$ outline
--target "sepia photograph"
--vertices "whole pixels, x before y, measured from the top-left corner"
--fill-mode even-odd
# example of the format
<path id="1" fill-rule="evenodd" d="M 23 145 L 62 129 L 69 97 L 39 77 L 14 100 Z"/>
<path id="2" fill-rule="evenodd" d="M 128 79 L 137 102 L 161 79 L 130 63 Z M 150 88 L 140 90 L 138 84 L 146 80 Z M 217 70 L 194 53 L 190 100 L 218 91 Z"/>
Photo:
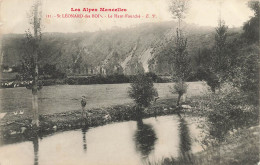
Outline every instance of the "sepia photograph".
<path id="1" fill-rule="evenodd" d="M 259 0 L 0 0 L 0 165 L 260 165 L 259 84 L 259 37 L 260 7 Z"/>

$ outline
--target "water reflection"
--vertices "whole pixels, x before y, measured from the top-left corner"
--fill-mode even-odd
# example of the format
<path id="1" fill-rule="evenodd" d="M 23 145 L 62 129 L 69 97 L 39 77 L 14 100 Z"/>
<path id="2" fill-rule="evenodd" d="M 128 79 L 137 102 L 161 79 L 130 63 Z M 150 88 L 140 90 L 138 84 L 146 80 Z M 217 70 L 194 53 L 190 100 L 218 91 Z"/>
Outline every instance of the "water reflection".
<path id="1" fill-rule="evenodd" d="M 85 126 L 80 130 L 82 130 L 83 144 L 83 151 L 86 152 L 87 150 L 87 146 L 86 137 L 86 133 L 88 129 L 88 128 L 89 127 Z"/>
<path id="2" fill-rule="evenodd" d="M 32 140 L 33 144 L 34 154 L 34 165 L 38 165 L 38 160 L 39 146 L 39 140 L 38 135 L 35 135 Z"/>
<path id="3" fill-rule="evenodd" d="M 187 164 L 189 163 L 193 163 L 190 161 L 192 161 L 191 156 L 192 156 L 191 151 L 191 143 L 192 145 L 190 134 L 189 128 L 187 123 L 185 119 L 181 115 L 177 115 L 179 116 L 179 134 L 180 138 L 179 151 L 179 159 Z"/>
<path id="4" fill-rule="evenodd" d="M 157 139 L 155 132 L 152 126 L 147 124 L 144 124 L 142 120 L 138 120 L 137 123 L 137 129 L 134 136 L 136 148 L 141 154 L 143 158 L 147 158 L 151 152 L 152 151 L 154 150 L 154 146 Z"/>
<path id="5" fill-rule="evenodd" d="M 6 164 L 3 162 L 10 162 L 9 164 L 47 165 L 52 164 L 75 164 L 79 165 L 90 164 L 144 164 L 148 161 L 156 163 L 167 157 L 174 158 L 174 162 L 182 164 L 192 164 L 186 162 L 191 162 L 192 156 L 191 152 L 198 152 L 202 150 L 194 150 L 197 144 L 191 139 L 198 137 L 200 131 L 196 129 L 198 128 L 190 121 L 194 118 L 187 117 L 183 118 L 174 115 L 172 116 L 161 116 L 156 118 L 150 118 L 137 121 L 130 121 L 110 124 L 94 128 L 89 128 L 85 127 L 75 130 L 62 132 L 58 132 L 52 135 L 41 138 L 39 134 L 28 141 L 17 143 L 11 145 L 10 143 L 0 146 L 0 164 Z"/>

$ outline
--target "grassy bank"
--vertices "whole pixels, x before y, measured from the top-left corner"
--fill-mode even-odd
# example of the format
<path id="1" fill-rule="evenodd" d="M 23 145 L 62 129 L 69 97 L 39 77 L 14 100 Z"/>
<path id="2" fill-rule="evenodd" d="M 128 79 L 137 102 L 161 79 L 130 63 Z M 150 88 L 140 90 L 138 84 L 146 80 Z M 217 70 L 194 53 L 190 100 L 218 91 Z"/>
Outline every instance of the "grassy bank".
<path id="1" fill-rule="evenodd" d="M 11 143 L 14 141 L 21 141 L 32 138 L 36 132 L 39 136 L 44 136 L 54 132 L 61 131 L 76 129 L 81 128 L 86 126 L 93 127 L 103 125 L 108 123 L 121 121 L 136 120 L 134 104 L 125 104 L 104 108 L 97 108 L 88 110 L 90 117 L 86 120 L 82 118 L 81 111 L 72 111 L 60 113 L 50 114 L 44 115 L 40 115 L 39 119 L 41 124 L 37 130 L 33 129 L 31 125 L 31 121 L 32 116 L 28 115 L 15 115 L 8 113 L 0 122 L 0 141 L 7 143 Z M 144 112 L 144 118 L 163 115 L 172 114 L 176 113 L 175 98 L 165 99 L 159 101 L 148 108 Z"/>
<path id="2" fill-rule="evenodd" d="M 5 144 L 10 143 L 23 141 L 32 139 L 36 133 L 40 137 L 46 136 L 55 132 L 69 130 L 77 129 L 85 127 L 92 127 L 99 126 L 115 122 L 132 120 L 136 120 L 134 104 L 125 104 L 104 108 L 89 109 L 90 117 L 86 120 L 84 120 L 81 115 L 81 111 L 74 111 L 44 115 L 40 115 L 40 126 L 37 131 L 31 127 L 31 116 L 23 116 L 8 114 L 0 121 L 0 142 Z M 172 164 L 183 164 L 187 165 L 192 164 L 198 165 L 202 164 L 209 165 L 214 164 L 212 165 L 222 164 L 226 165 L 233 164 L 256 164 L 259 160 L 259 148 L 260 144 L 259 137 L 259 126 L 248 125 L 230 132 L 225 137 L 224 141 L 217 143 L 213 146 L 208 146 L 204 151 L 195 154 L 189 153 L 182 155 L 177 159 L 171 158 L 166 158 L 158 162 L 147 162 L 147 164 L 163 164 L 167 165 Z M 195 116 L 204 116 L 208 113 L 206 109 L 201 109 L 200 105 L 197 99 L 202 99 L 200 98 L 191 98 L 186 104 L 191 105 L 192 109 L 177 109 L 175 105 L 176 101 L 175 97 L 171 98 L 159 100 L 144 111 L 144 118 L 165 115 L 174 114 L 179 112 Z"/>
<path id="3" fill-rule="evenodd" d="M 212 147 L 209 147 L 205 150 L 201 152 L 194 154 L 188 153 L 190 154 L 182 155 L 177 159 L 171 158 L 165 158 L 161 161 L 157 162 L 152 162 L 150 161 L 146 164 L 153 165 L 173 165 L 171 164 L 178 165 L 256 165 L 259 161 L 259 151 L 260 141 L 259 136 L 260 126 L 252 126 L 252 127 L 240 129 L 236 132 L 228 135 L 225 140 L 225 142 L 220 143 L 216 146 Z"/>

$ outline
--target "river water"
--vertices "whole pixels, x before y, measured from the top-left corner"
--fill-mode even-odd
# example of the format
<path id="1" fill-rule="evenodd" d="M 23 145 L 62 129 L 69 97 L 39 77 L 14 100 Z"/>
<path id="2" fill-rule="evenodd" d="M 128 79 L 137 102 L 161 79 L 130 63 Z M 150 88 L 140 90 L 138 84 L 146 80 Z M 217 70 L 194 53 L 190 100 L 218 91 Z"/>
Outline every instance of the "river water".
<path id="1" fill-rule="evenodd" d="M 134 165 L 145 164 L 149 162 L 155 163 L 160 161 L 164 158 L 169 157 L 176 159 L 179 157 L 186 157 L 202 150 L 202 148 L 197 141 L 203 135 L 201 130 L 197 128 L 196 117 L 180 117 L 175 115 L 144 119 L 141 121 L 130 121 L 110 124 L 93 128 L 85 128 L 70 131 L 60 132 L 44 137 L 35 138 L 30 141 L 26 141 L 12 144 L 3 144 L 0 148 L 0 165 L 7 165 L 75 165 L 91 164 L 120 165 L 124 164 Z"/>

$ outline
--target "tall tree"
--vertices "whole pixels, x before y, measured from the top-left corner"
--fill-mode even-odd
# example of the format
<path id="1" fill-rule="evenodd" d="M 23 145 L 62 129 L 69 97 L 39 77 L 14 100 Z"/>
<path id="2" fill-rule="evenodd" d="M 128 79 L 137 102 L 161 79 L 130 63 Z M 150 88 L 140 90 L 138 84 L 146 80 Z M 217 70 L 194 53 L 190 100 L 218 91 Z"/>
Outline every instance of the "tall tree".
<path id="1" fill-rule="evenodd" d="M 33 114 L 32 125 L 38 127 L 39 125 L 39 120 L 38 99 L 38 92 L 39 88 L 38 83 L 38 66 L 40 50 L 41 32 L 41 9 L 40 11 L 41 1 L 39 0 L 35 0 L 34 4 L 33 4 L 31 13 L 29 18 L 31 27 L 31 30 L 29 28 L 26 32 L 26 42 L 24 46 L 25 53 L 24 54 L 22 63 L 23 67 L 23 77 L 27 79 L 31 79 L 32 81 L 32 106 Z M 31 32 L 32 29 L 33 33 Z"/>
<path id="2" fill-rule="evenodd" d="M 250 18 L 250 20 L 245 23 L 243 27 L 244 32 L 243 35 L 249 42 L 259 42 L 259 16 L 260 10 L 259 5 L 259 1 L 249 1 L 248 4 L 249 7 L 253 10 L 254 14 L 254 16 Z"/>
<path id="3" fill-rule="evenodd" d="M 186 12 L 187 14 L 189 0 L 173 0 L 171 1 L 170 2 L 170 9 L 169 7 L 171 14 L 172 12 L 173 18 L 173 19 L 177 19 L 178 23 L 178 29 L 181 29 L 181 22 L 185 17 Z"/>
<path id="4" fill-rule="evenodd" d="M 232 42 L 232 43 L 236 49 L 235 54 L 236 52 L 237 60 L 234 67 L 234 76 L 232 77 L 232 81 L 234 85 L 242 90 L 244 95 L 248 97 L 248 103 L 259 104 L 259 51 L 260 53 L 259 44 L 259 12 L 260 10 L 259 1 L 249 1 L 248 5 L 254 13 L 254 16 L 245 23 L 243 27 L 244 31 L 241 38 L 236 42 Z"/>
<path id="5" fill-rule="evenodd" d="M 185 94 L 187 90 L 187 86 L 185 82 L 187 80 L 190 70 L 190 65 L 189 67 L 190 59 L 187 50 L 187 39 L 184 35 L 181 25 L 182 20 L 184 19 L 188 9 L 188 0 L 172 0 L 169 9 L 173 16 L 173 18 L 178 20 L 178 27 L 176 31 L 175 44 L 174 43 L 173 62 L 173 66 L 175 74 L 173 75 L 177 80 L 173 88 L 175 90 L 171 91 L 174 93 L 178 93 L 177 107 L 178 105 L 179 107 L 180 100 L 184 93 Z"/>
<path id="6" fill-rule="evenodd" d="M 224 21 L 220 18 L 218 26 L 216 29 L 215 40 L 215 44 L 213 48 L 212 60 L 213 72 L 216 73 L 217 76 L 220 82 L 224 81 L 226 78 L 226 74 L 229 66 L 228 65 L 230 59 L 228 59 L 228 55 L 227 42 L 226 43 L 227 37 L 228 27 L 226 26 Z"/>

